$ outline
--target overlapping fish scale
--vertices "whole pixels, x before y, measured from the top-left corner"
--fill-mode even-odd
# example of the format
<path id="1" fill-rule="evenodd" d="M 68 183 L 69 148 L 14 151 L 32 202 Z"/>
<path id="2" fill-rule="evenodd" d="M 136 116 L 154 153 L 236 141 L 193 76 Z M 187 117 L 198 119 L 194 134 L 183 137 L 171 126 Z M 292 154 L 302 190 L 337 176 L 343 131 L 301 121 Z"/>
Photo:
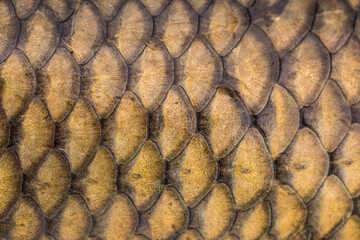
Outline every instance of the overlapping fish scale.
<path id="1" fill-rule="evenodd" d="M 309 228 L 315 237 L 322 238 L 326 238 L 330 236 L 340 228 L 350 216 L 352 212 L 354 204 L 350 194 L 343 183 L 338 177 L 334 175 L 329 175 L 326 179 L 321 187 L 313 199 L 309 202 L 308 207 L 309 211 L 308 212 L 307 224 Z"/>
<path id="2" fill-rule="evenodd" d="M 137 232 L 141 233 L 151 239 L 168 239 L 175 235 L 179 232 L 185 230 L 188 225 L 189 219 L 189 211 L 180 195 L 175 188 L 171 187 L 165 187 L 162 192 L 155 204 L 151 208 L 144 212 L 140 216 L 140 223 L 138 227 Z"/>
<path id="3" fill-rule="evenodd" d="M 301 1 L 293 0 L 286 1 L 278 0 L 271 1 L 263 0 L 257 0 L 254 5 L 250 10 L 253 23 L 257 25 L 268 35 L 277 51 L 281 57 L 293 49 L 311 29 L 316 7 L 316 1 L 310 0 Z"/>
<path id="4" fill-rule="evenodd" d="M 21 19 L 25 19 L 27 18 L 34 12 L 41 1 L 42 0 L 12 0 L 13 3 L 16 10 L 16 12 L 17 16 Z"/>
<path id="5" fill-rule="evenodd" d="M 144 108 L 140 101 L 134 93 L 129 91 L 126 91 L 112 114 L 108 118 L 103 121 L 103 126 L 102 130 L 103 136 L 103 142 L 105 146 L 109 147 L 114 155 L 117 164 L 123 164 L 129 161 L 137 154 L 148 135 L 148 117 Z"/>
<path id="6" fill-rule="evenodd" d="M 55 125 L 43 103 L 38 97 L 33 98 L 24 114 L 19 117 L 12 125 L 12 133 L 11 140 L 19 158 L 24 173 L 28 174 L 32 172 L 38 167 L 54 146 L 55 134 Z"/>
<path id="7" fill-rule="evenodd" d="M 200 15 L 208 8 L 212 1 L 213 0 L 187 0 L 188 2 L 196 12 Z"/>
<path id="8" fill-rule="evenodd" d="M 22 26 L 19 38 L 18 48 L 24 52 L 35 70 L 37 70 L 43 66 L 50 58 L 59 43 L 60 37 L 60 27 L 54 15 L 54 12 L 50 8 L 45 5 L 40 5 L 36 11 L 26 20 L 22 22 Z"/>
<path id="9" fill-rule="evenodd" d="M 15 207 L 12 211 L 10 215 L 8 220 L 4 222 L 0 222 L 0 234 L 6 235 L 9 239 L 20 240 L 25 239 L 34 240 L 38 239 L 44 234 L 45 230 L 45 218 L 41 210 L 37 204 L 31 198 L 27 197 L 22 197 L 17 203 Z"/>
<path id="10" fill-rule="evenodd" d="M 150 128 L 150 136 L 156 141 L 159 148 L 164 159 L 169 161 L 176 157 L 184 148 L 187 143 L 195 132 L 196 128 L 196 115 L 189 99 L 183 89 L 177 85 L 173 85 L 169 91 L 163 103 L 151 114 L 151 118 L 149 122 Z M 175 139 L 174 136 L 178 136 Z"/>
<path id="11" fill-rule="evenodd" d="M 63 47 L 59 47 L 55 52 L 50 59 L 37 73 L 37 78 L 38 82 L 36 94 L 43 100 L 52 117 L 55 122 L 60 122 L 68 115 L 80 93 L 81 72 L 79 67 L 75 60 L 70 53 L 70 52 Z"/>
<path id="12" fill-rule="evenodd" d="M 144 144 L 138 154 L 131 161 L 126 164 L 119 166 L 118 185 L 119 191 L 125 193 L 130 196 L 134 204 L 139 211 L 144 211 L 150 208 L 157 199 L 161 193 L 164 187 L 165 169 L 165 164 L 155 143 L 148 139 Z"/>
<path id="13" fill-rule="evenodd" d="M 191 139 L 188 144 L 180 155 L 170 162 L 168 163 L 167 182 L 170 185 L 176 187 L 182 196 L 187 206 L 192 207 L 196 206 L 201 199 L 208 193 L 215 182 L 217 178 L 218 170 L 218 166 L 216 161 L 205 138 L 200 133 L 196 133 Z"/>
<path id="14" fill-rule="evenodd" d="M 217 239 L 225 235 L 226 232 L 229 231 L 233 223 L 235 216 L 235 202 L 229 187 L 224 183 L 215 183 L 209 193 L 201 201 L 198 205 L 191 210 L 191 218 L 189 226 L 198 229 L 202 236 L 206 239 Z"/>
<path id="15" fill-rule="evenodd" d="M 0 4 L 5 21 L 0 21 L 0 94 L 1 98 L 0 125 L 0 173 L 0 183 L 6 193 L 0 205 L 0 238 L 13 239 L 139 239 L 263 239 L 357 239 L 359 235 L 359 196 L 358 137 L 360 118 L 360 103 L 358 77 L 359 13 L 352 11 L 360 7 L 359 0 L 339 0 L 319 1 L 315 14 L 315 1 L 249 0 L 207 1 L 181 0 L 75 1 L 43 0 L 12 0 L 3 0 Z M 29 128 L 38 141 L 32 145 L 23 130 L 26 118 L 31 118 Z M 15 48 L 19 30 L 19 18 L 23 20 L 18 46 L 21 50 Z M 55 150 L 53 146 L 54 125 L 56 129 Z M 356 13 L 358 18 L 351 36 Z M 248 11 L 253 21 L 249 27 Z M 60 23 L 64 28 L 64 33 L 58 30 Z M 25 159 L 23 154 L 36 153 Z M 34 20 L 41 12 L 46 14 Z M 127 67 L 130 76 L 128 85 Z"/>
<path id="16" fill-rule="evenodd" d="M 208 140 L 216 158 L 223 158 L 235 147 L 245 134 L 250 124 L 250 119 L 249 114 L 246 108 L 234 91 L 228 86 L 223 84 L 218 87 L 216 92 L 209 104 L 198 114 L 198 130 L 203 133 Z"/>
<path id="17" fill-rule="evenodd" d="M 223 72 L 223 68 L 221 58 L 216 53 L 206 39 L 200 35 L 195 38 L 184 54 L 175 60 L 175 82 L 183 88 L 189 97 L 193 106 L 196 111 L 200 111 L 205 107 L 212 97 L 221 81 Z"/>
<path id="18" fill-rule="evenodd" d="M 268 197 L 271 205 L 272 211 L 272 225 L 270 231 L 270 233 L 274 234 L 278 239 L 290 239 L 296 236 L 304 229 L 308 213 L 307 207 L 304 202 L 294 189 L 287 185 L 283 185 L 277 182 L 275 182 Z"/>
<path id="19" fill-rule="evenodd" d="M 100 47 L 105 38 L 106 32 L 106 26 L 105 22 L 102 18 L 99 11 L 95 5 L 95 4 L 90 1 L 82 1 L 78 3 L 77 8 L 75 12 L 63 25 L 63 33 L 61 41 L 65 46 L 73 55 L 76 61 L 80 64 L 84 64 L 89 61 Z"/>
<path id="20" fill-rule="evenodd" d="M 0 2 L 0 38 L 0 63 L 4 61 L 15 47 L 17 41 L 17 37 L 19 33 L 20 29 L 20 22 L 17 18 L 15 12 L 14 6 L 12 5 L 11 0 L 5 0 Z"/>
<path id="21" fill-rule="evenodd" d="M 205 36 L 209 41 L 215 50 L 220 56 L 224 56 L 228 54 L 234 47 L 239 41 L 245 32 L 248 27 L 250 20 L 247 10 L 240 4 L 234 0 L 214 0 L 210 6 L 207 9 L 201 16 L 200 21 L 199 32 Z"/>
<path id="22" fill-rule="evenodd" d="M 319 2 L 312 31 L 317 34 L 327 49 L 332 53 L 333 53 L 340 49 L 347 40 L 351 34 L 353 29 L 354 15 L 355 15 L 350 5 L 346 0 L 321 0 Z"/>
<path id="23" fill-rule="evenodd" d="M 356 15 L 356 21 L 354 27 L 354 33 L 353 31 L 354 36 L 356 36 L 360 41 L 360 11 L 358 11 Z"/>
<path id="24" fill-rule="evenodd" d="M 32 197 L 38 204 L 45 216 L 50 219 L 56 216 L 63 206 L 64 201 L 67 199 L 68 193 L 70 189 L 71 179 L 71 173 L 70 168 L 67 161 L 65 157 L 59 150 L 55 149 L 49 153 L 46 157 L 44 162 L 32 173 L 26 177 L 25 182 L 25 189 L 26 193 Z"/>
<path id="25" fill-rule="evenodd" d="M 42 3 L 50 7 L 54 12 L 57 18 L 60 22 L 62 22 L 66 20 L 72 15 L 75 10 L 76 6 L 76 2 L 73 0 L 43 0 Z"/>
<path id="26" fill-rule="evenodd" d="M 333 171 L 343 182 L 347 188 L 349 192 L 353 198 L 357 198 L 360 194 L 360 184 L 358 180 L 360 176 L 360 124 L 354 122 L 351 126 L 345 138 L 333 154 L 331 163 L 332 165 Z"/>
<path id="27" fill-rule="evenodd" d="M 179 57 L 190 45 L 198 29 L 198 16 L 188 3 L 184 0 L 173 0 L 166 8 L 161 14 L 154 19 L 155 29 L 154 36 L 160 39 L 164 44 L 167 48 L 171 56 L 175 58 Z"/>
<path id="28" fill-rule="evenodd" d="M 156 16 L 158 15 L 167 7 L 171 0 L 140 0 L 144 5 L 151 15 Z"/>
<path id="29" fill-rule="evenodd" d="M 333 240 L 338 240 L 355 239 L 359 239 L 360 237 L 360 217 L 357 215 L 352 215 L 346 222 L 330 239 Z"/>
<path id="30" fill-rule="evenodd" d="M 2 194 L 0 196 L 0 220 L 2 220 L 6 217 L 20 197 L 22 185 L 23 178 L 21 166 L 20 162 L 14 151 L 10 149 L 5 149 L 7 150 L 2 151 L 0 157 L 0 190 Z"/>
<path id="31" fill-rule="evenodd" d="M 349 128 L 351 123 L 351 111 L 349 103 L 347 102 L 343 93 L 335 81 L 329 79 L 323 89 L 318 99 L 307 108 L 304 109 L 304 123 L 311 128 L 317 133 L 325 148 L 329 153 L 335 150 L 341 142 Z"/>
<path id="32" fill-rule="evenodd" d="M 237 236 L 241 239 L 248 240 L 252 240 L 259 239 L 263 236 L 269 231 L 271 223 L 271 207 L 269 201 L 262 201 L 255 206 L 251 209 L 242 212 L 238 212 L 233 226 L 230 232 Z"/>
<path id="33" fill-rule="evenodd" d="M 146 43 L 146 47 L 139 57 L 137 58 L 135 62 L 131 64 L 129 71 L 129 78 L 128 89 L 136 94 L 141 101 L 147 111 L 151 112 L 159 106 L 164 99 L 174 80 L 174 65 L 173 60 L 163 43 L 159 39 L 153 38 Z"/>
<path id="34" fill-rule="evenodd" d="M 263 199 L 265 198 L 273 183 L 274 173 L 273 161 L 270 154 L 267 149 L 266 145 L 261 133 L 254 127 L 251 126 L 242 140 L 234 149 L 231 153 L 224 158 L 220 160 L 220 179 L 224 180 L 228 183 L 230 188 L 232 191 L 236 204 L 236 208 L 242 210 L 242 211 L 250 209 Z"/>
<path id="35" fill-rule="evenodd" d="M 227 73 L 226 81 L 234 88 L 249 109 L 250 113 L 256 115 L 265 107 L 272 89 L 278 77 L 279 71 L 279 58 L 270 40 L 262 30 L 256 25 L 252 24 L 245 33 L 242 39 L 230 53 L 223 58 L 225 72 Z"/>
<path id="36" fill-rule="evenodd" d="M 101 124 L 94 109 L 88 101 L 83 99 L 78 99 L 69 115 L 58 125 L 56 142 L 59 149 L 65 153 L 69 161 L 72 173 L 78 174 L 83 169 L 87 166 L 101 142 L 102 133 L 101 130 Z"/>
<path id="37" fill-rule="evenodd" d="M 119 10 L 121 7 L 123 3 L 124 5 L 125 0 L 109 0 L 105 1 L 101 0 L 92 0 L 99 10 L 104 19 L 107 21 L 111 20 Z"/>
<path id="38" fill-rule="evenodd" d="M 117 49 L 112 44 L 104 43 L 91 60 L 82 67 L 82 90 L 81 95 L 92 103 L 97 113 L 100 118 L 106 118 L 114 109 L 120 98 L 124 92 L 127 84 L 128 72 L 128 68 L 123 58 Z"/>
<path id="39" fill-rule="evenodd" d="M 332 57 L 332 67 L 331 78 L 335 80 L 338 84 L 342 90 L 347 100 L 350 104 L 354 104 L 360 102 L 360 77 L 359 79 L 360 71 L 360 60 L 359 56 L 360 46 L 360 40 L 352 35 L 345 45 L 336 53 Z"/>
<path id="40" fill-rule="evenodd" d="M 302 199 L 307 202 L 314 196 L 328 174 L 330 165 L 329 156 L 315 133 L 310 128 L 301 128 L 296 134 L 289 146 L 281 156 L 275 161 L 276 167 L 277 177 L 281 182 L 285 183 L 294 188 Z M 318 159 L 315 162 L 314 159 Z"/>
<path id="41" fill-rule="evenodd" d="M 92 215 L 96 216 L 102 214 L 105 210 L 115 198 L 117 191 L 117 171 L 115 161 L 110 151 L 105 147 L 101 146 L 98 149 L 90 163 L 76 176 L 72 183 L 73 191 L 78 193 L 82 196 L 88 207 Z"/>
<path id="42" fill-rule="evenodd" d="M 257 115 L 257 124 L 260 128 L 264 134 L 264 137 L 269 151 L 274 159 L 280 155 L 288 146 L 295 135 L 299 127 L 300 117 L 299 110 L 298 106 L 293 98 L 287 90 L 280 85 L 276 84 L 273 89 L 267 104 L 260 114 Z"/>
<path id="43" fill-rule="evenodd" d="M 14 49 L 10 56 L 5 61 L 0 64 L 1 83 L 2 87 L 1 89 L 0 96 L 1 104 L 5 113 L 9 120 L 13 121 L 21 114 L 25 111 L 27 107 L 30 102 L 35 91 L 36 85 L 36 76 L 34 70 L 31 65 L 24 53 L 20 50 Z"/>
<path id="44" fill-rule="evenodd" d="M 137 237 L 134 235 L 139 221 L 139 215 L 135 207 L 128 196 L 123 193 L 118 193 L 113 201 L 112 201 L 110 206 L 100 215 L 95 218 L 95 222 L 91 234 L 102 239 L 131 239 L 137 239 L 141 240 L 146 238 L 141 236 Z"/>
<path id="45" fill-rule="evenodd" d="M 317 36 L 310 32 L 296 47 L 294 50 L 284 56 L 281 60 L 281 70 L 279 82 L 282 85 L 292 94 L 300 107 L 307 106 L 309 105 L 317 99 L 329 75 L 331 66 L 330 55 Z M 305 49 L 313 49 L 310 52 Z"/>
<path id="46" fill-rule="evenodd" d="M 123 56 L 127 63 L 132 63 L 139 55 L 145 47 L 147 42 L 149 41 L 152 35 L 153 29 L 153 21 L 151 16 L 148 12 L 143 4 L 137 0 L 132 1 L 128 1 L 124 3 L 120 10 L 108 25 L 108 41 L 112 43 L 115 47 L 116 46 Z"/>
<path id="47" fill-rule="evenodd" d="M 59 240 L 72 239 L 86 239 L 89 235 L 93 225 L 93 220 L 85 202 L 81 196 L 77 194 L 70 194 L 62 210 L 58 213 L 56 217 L 48 222 L 48 227 L 47 232 L 52 236 Z"/>

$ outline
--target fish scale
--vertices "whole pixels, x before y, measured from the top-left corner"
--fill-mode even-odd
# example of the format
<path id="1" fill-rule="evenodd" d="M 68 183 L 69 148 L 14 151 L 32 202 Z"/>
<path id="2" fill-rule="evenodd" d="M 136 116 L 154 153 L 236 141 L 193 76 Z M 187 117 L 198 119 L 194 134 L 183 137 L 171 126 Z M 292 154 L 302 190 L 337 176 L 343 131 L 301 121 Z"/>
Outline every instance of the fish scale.
<path id="1" fill-rule="evenodd" d="M 0 0 L 0 239 L 84 240 L 115 239 L 217 239 L 226 240 L 307 239 L 360 240 L 360 0 L 40 0 Z"/>

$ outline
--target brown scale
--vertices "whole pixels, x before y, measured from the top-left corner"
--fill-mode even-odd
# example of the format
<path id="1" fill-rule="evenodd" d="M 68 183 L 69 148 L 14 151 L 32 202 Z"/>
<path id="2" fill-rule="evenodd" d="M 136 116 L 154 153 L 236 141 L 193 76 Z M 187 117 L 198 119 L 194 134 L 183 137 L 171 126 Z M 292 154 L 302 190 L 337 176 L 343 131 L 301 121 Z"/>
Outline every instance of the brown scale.
<path id="1" fill-rule="evenodd" d="M 25 19 L 29 17 L 36 9 L 41 1 L 42 0 L 12 0 L 16 11 L 17 16 L 21 19 Z"/>
<path id="2" fill-rule="evenodd" d="M 265 0 L 257 0 L 254 6 L 250 10 L 252 18 L 254 24 L 258 25 L 269 37 L 278 53 L 282 57 L 296 46 L 312 27 L 312 23 L 315 13 L 316 1 L 312 0 L 299 1 L 295 0 L 273 0 L 269 1 Z"/>
<path id="3" fill-rule="evenodd" d="M 149 41 L 152 35 L 153 29 L 153 22 L 151 16 L 146 9 L 138 0 L 132 1 L 127 1 L 113 19 L 109 22 L 108 27 L 108 40 L 120 51 L 127 63 L 132 63 L 139 55 L 145 47 L 147 42 Z"/>
<path id="4" fill-rule="evenodd" d="M 69 115 L 58 126 L 57 137 L 56 139 L 58 148 L 62 151 L 64 151 L 69 161 L 72 173 L 78 174 L 90 162 L 92 157 L 100 144 L 101 140 L 101 125 L 93 107 L 91 106 L 89 102 L 83 99 L 78 99 Z"/>
<path id="5" fill-rule="evenodd" d="M 90 1 L 82 1 L 79 5 L 74 14 L 63 25 L 63 35 L 61 39 L 62 44 L 72 53 L 74 58 L 79 64 L 83 64 L 90 60 L 98 49 L 99 49 L 104 39 L 106 32 L 106 26 L 104 21 L 101 17 L 99 11 L 94 4 Z"/>
<path id="6" fill-rule="evenodd" d="M 62 209 L 55 218 L 49 221 L 48 226 L 47 232 L 56 239 L 60 240 L 71 239 L 86 239 L 90 232 L 93 224 L 93 220 L 85 202 L 77 193 L 69 195 L 65 204 Z"/>
<path id="7" fill-rule="evenodd" d="M 10 0 L 5 0 L 0 2 L 0 10 L 1 14 L 0 21 L 0 34 L 1 38 L 0 43 L 0 63 L 4 61 L 12 51 L 13 50 L 15 46 L 17 41 L 17 37 L 19 33 L 20 27 L 20 22 L 16 17 L 14 6 L 12 4 Z"/>
<path id="8" fill-rule="evenodd" d="M 279 80 L 279 84 L 283 85 L 294 97 L 300 107 L 307 106 L 309 105 L 317 99 L 330 73 L 330 56 L 326 49 L 316 35 L 309 33 L 296 47 L 294 50 L 284 56 L 281 61 L 281 72 Z M 307 49 L 313 49 L 310 53 L 305 50 Z"/>
<path id="9" fill-rule="evenodd" d="M 170 0 L 140 0 L 144 5 L 148 11 L 151 15 L 155 16 L 159 15 L 170 2 Z"/>
<path id="10" fill-rule="evenodd" d="M 80 69 L 75 60 L 71 55 L 69 51 L 62 47 L 60 47 L 55 52 L 50 59 L 37 73 L 38 85 L 37 94 L 44 102 L 52 117 L 55 122 L 60 122 L 67 116 L 72 109 L 74 104 L 80 93 L 80 88 L 81 74 Z"/>
<path id="11" fill-rule="evenodd" d="M 358 180 L 360 176 L 360 124 L 354 122 L 351 126 L 346 136 L 340 145 L 337 149 L 333 154 L 331 163 L 333 168 L 334 173 L 341 179 L 347 188 L 349 192 L 353 198 L 357 198 L 360 194 L 360 184 Z"/>
<path id="12" fill-rule="evenodd" d="M 116 180 L 117 182 L 117 171 L 115 161 L 110 151 L 105 147 L 101 146 L 98 149 L 90 163 L 77 175 L 72 183 L 73 188 L 73 192 L 77 192 L 82 196 L 88 207 L 92 215 L 96 216 L 102 214 L 107 207 L 112 202 L 116 195 L 117 191 Z"/>
<path id="13" fill-rule="evenodd" d="M 202 199 L 198 205 L 191 210 L 191 215 L 190 226 L 199 230 L 199 231 L 205 239 L 217 239 L 225 234 L 231 227 L 235 217 L 235 202 L 229 188 L 226 184 L 222 183 L 215 183 L 207 196 Z"/>
<path id="14" fill-rule="evenodd" d="M 138 154 L 131 161 L 124 165 L 119 165 L 118 187 L 120 192 L 124 192 L 130 196 L 136 207 L 139 211 L 144 211 L 151 207 L 161 193 L 164 186 L 163 182 L 165 175 L 165 165 L 158 148 L 153 141 L 148 140 L 144 144 Z"/>
<path id="15" fill-rule="evenodd" d="M 355 23 L 354 30 L 353 34 L 360 40 L 360 12 L 358 12 L 356 16 L 356 21 Z"/>
<path id="16" fill-rule="evenodd" d="M 170 161 L 176 157 L 184 148 L 187 143 L 195 132 L 196 126 L 196 115 L 186 94 L 182 88 L 174 84 L 169 91 L 162 105 L 153 112 L 149 124 L 152 138 L 156 141 L 159 148 L 164 159 Z M 178 136 L 175 138 L 172 136 Z"/>
<path id="17" fill-rule="evenodd" d="M 126 239 L 130 237 L 130 236 L 136 239 L 134 235 L 139 222 L 139 218 L 138 213 L 135 207 L 128 196 L 123 193 L 118 193 L 111 203 L 111 205 L 100 215 L 95 218 L 95 223 L 91 234 L 102 239 Z M 141 237 L 138 238 L 141 239 Z"/>
<path id="18" fill-rule="evenodd" d="M 82 67 L 82 89 L 81 96 L 85 98 L 91 102 L 100 118 L 107 118 L 113 111 L 120 98 L 124 92 L 126 87 L 128 75 L 128 68 L 123 58 L 117 49 L 112 44 L 104 43 L 91 60 Z M 106 91 L 106 95 L 102 94 Z"/>
<path id="19" fill-rule="evenodd" d="M 302 128 L 297 133 L 289 146 L 281 156 L 275 162 L 276 165 L 277 177 L 281 182 L 285 183 L 294 188 L 303 200 L 307 202 L 312 199 L 328 174 L 329 168 L 329 158 L 327 153 L 317 136 L 310 128 Z"/>
<path id="20" fill-rule="evenodd" d="M 280 155 L 289 145 L 291 141 L 294 137 L 299 127 L 299 121 L 300 119 L 298 106 L 295 101 L 286 89 L 277 84 L 276 84 L 273 89 L 267 104 L 260 114 L 257 117 L 257 123 L 260 128 L 264 134 L 266 143 L 270 153 L 274 159 Z"/>
<path id="21" fill-rule="evenodd" d="M 47 156 L 44 162 L 32 173 L 26 177 L 25 182 L 25 189 L 26 193 L 30 196 L 37 202 L 45 216 L 50 219 L 55 217 L 56 215 L 63 206 L 64 202 L 67 198 L 70 187 L 71 181 L 71 172 L 66 159 L 64 155 L 57 149 L 50 152 Z"/>
<path id="22" fill-rule="evenodd" d="M 211 101 L 198 115 L 199 123 L 198 121 L 199 130 L 208 140 L 216 158 L 221 158 L 226 156 L 234 148 L 244 135 L 248 129 L 250 122 L 249 113 L 244 105 L 233 90 L 226 85 L 220 85 Z"/>
<path id="23" fill-rule="evenodd" d="M 325 46 L 331 53 L 335 53 L 340 48 L 343 46 L 351 34 L 353 29 L 354 14 L 349 3 L 345 0 L 320 0 L 319 3 L 312 31 L 317 34 Z"/>
<path id="24" fill-rule="evenodd" d="M 144 108 L 140 101 L 133 92 L 127 91 L 124 94 L 116 108 L 112 114 L 107 119 L 103 121 L 103 142 L 113 153 L 117 164 L 124 164 L 134 157 L 140 149 L 147 137 L 148 131 L 147 122 L 148 124 L 148 118 Z"/>
<path id="25" fill-rule="evenodd" d="M 152 207 L 148 210 L 140 214 L 140 223 L 137 230 L 138 232 L 143 234 L 151 239 L 168 239 L 175 236 L 179 233 L 185 229 L 188 224 L 189 220 L 189 212 L 185 204 L 180 195 L 175 188 L 169 187 L 165 187 L 162 193 L 158 199 Z"/>
<path id="26" fill-rule="evenodd" d="M 11 141 L 18 156 L 24 173 L 28 174 L 34 171 L 40 164 L 48 154 L 54 145 L 55 135 L 55 126 L 47 110 L 42 102 L 39 98 L 35 97 L 30 103 L 26 111 L 13 123 Z"/>
<path id="27" fill-rule="evenodd" d="M 5 222 L 0 222 L 0 234 L 2 234 L 6 237 L 10 239 L 19 240 L 24 239 L 35 240 L 40 238 L 44 234 L 45 230 L 45 219 L 39 206 L 30 198 L 26 197 L 22 197 L 11 212 L 8 218 Z"/>
<path id="28" fill-rule="evenodd" d="M 294 189 L 293 189 L 287 185 L 283 185 L 277 182 L 275 182 L 268 197 L 269 199 L 272 210 L 272 225 L 270 231 L 275 236 L 279 239 L 290 239 L 298 235 L 305 226 L 307 214 L 307 207 L 304 202 Z"/>
<path id="29" fill-rule="evenodd" d="M 168 170 L 167 174 L 168 178 L 167 183 L 177 188 L 188 207 L 195 207 L 202 198 L 209 192 L 217 177 L 218 167 L 215 159 L 205 138 L 201 134 L 197 133 L 191 139 L 188 144 L 179 156 L 178 155 L 175 159 L 168 163 Z"/>
<path id="30" fill-rule="evenodd" d="M 0 220 L 2 220 L 6 217 L 20 197 L 21 191 L 22 186 L 21 185 L 23 178 L 20 162 L 17 157 L 14 151 L 10 149 L 1 152 L 0 161 L 1 162 L 0 169 L 0 190 L 2 193 L 0 196 Z"/>
<path id="31" fill-rule="evenodd" d="M 273 161 L 267 149 L 263 138 L 261 134 L 257 129 L 252 127 L 247 132 L 243 139 L 229 155 L 220 160 L 221 167 L 220 168 L 220 178 L 226 181 L 231 189 L 236 203 L 236 208 L 242 211 L 247 210 L 255 205 L 263 199 L 269 191 L 272 185 L 274 176 Z"/>
<path id="32" fill-rule="evenodd" d="M 236 235 L 241 239 L 248 240 L 253 240 L 258 239 L 265 235 L 269 230 L 271 223 L 271 207 L 268 201 L 262 201 L 251 209 L 243 212 L 238 212 L 235 220 L 234 225 L 231 230 L 232 233 Z"/>
<path id="33" fill-rule="evenodd" d="M 31 65 L 22 51 L 15 49 L 12 53 L 4 62 L 0 64 L 0 72 L 1 76 L 0 80 L 1 86 L 0 92 L 1 96 L 1 104 L 4 111 L 8 119 L 12 121 L 25 111 L 27 107 L 30 102 L 35 91 L 36 83 L 36 76 L 34 71 Z"/>
<path id="34" fill-rule="evenodd" d="M 353 201 L 350 195 L 345 186 L 337 176 L 333 175 L 329 175 L 326 179 L 324 183 L 319 190 L 313 199 L 309 202 L 308 207 L 309 211 L 308 216 L 307 223 L 310 229 L 314 234 L 315 237 L 321 238 L 325 238 L 331 236 L 350 216 L 353 209 Z"/>
<path id="35" fill-rule="evenodd" d="M 279 60 L 270 40 L 260 28 L 255 25 L 251 25 L 241 40 L 233 50 L 223 59 L 224 63 L 224 68 L 227 75 L 226 81 L 231 85 L 242 99 L 249 110 L 251 114 L 258 115 L 265 106 L 272 89 L 278 77 L 279 71 Z"/>
<path id="36" fill-rule="evenodd" d="M 34 69 L 38 70 L 40 68 L 49 60 L 59 42 L 60 36 L 60 31 L 58 23 L 56 19 L 52 10 L 46 6 L 40 5 L 38 9 L 26 20 L 22 23 L 22 27 L 19 38 L 18 48 L 23 51 L 28 58 Z"/>
<path id="37" fill-rule="evenodd" d="M 174 80 L 174 64 L 172 59 L 164 44 L 160 40 L 153 38 L 146 43 L 146 47 L 136 61 L 131 64 L 129 71 L 129 80 L 128 89 L 137 95 L 147 111 L 151 112 L 159 106 L 164 99 Z"/>
<path id="38" fill-rule="evenodd" d="M 340 88 L 333 80 L 329 79 L 323 89 L 318 99 L 304 111 L 304 117 L 305 123 L 313 129 L 317 133 L 325 148 L 329 153 L 335 150 L 345 136 L 351 124 L 351 110 L 349 104 L 346 100 Z"/>
<path id="39" fill-rule="evenodd" d="M 343 91 L 346 98 L 349 103 L 352 104 L 358 103 L 360 100 L 360 80 L 359 76 L 360 72 L 360 40 L 352 35 L 345 45 L 336 53 L 332 57 L 332 67 L 331 78 L 335 80 Z"/>
<path id="40" fill-rule="evenodd" d="M 197 31 L 198 27 L 198 18 L 197 14 L 193 11 L 190 5 L 184 0 L 173 0 L 169 5 L 160 15 L 155 18 L 155 29 L 154 36 L 160 39 L 164 43 L 168 50 L 171 56 L 175 58 L 179 57 L 190 45 Z"/>
<path id="41" fill-rule="evenodd" d="M 359 165 L 360 111 L 359 57 L 360 43 L 360 0 L 80 0 L 0 0 L 0 239 L 39 239 L 43 240 L 80 239 L 90 240 L 111 239 L 137 240 L 166 239 L 273 240 L 360 239 L 360 169 Z"/>
<path id="42" fill-rule="evenodd" d="M 223 72 L 223 66 L 220 58 L 212 48 L 204 37 L 199 36 L 194 39 L 192 43 L 184 54 L 175 60 L 175 82 L 183 88 L 189 97 L 193 106 L 196 111 L 201 111 L 210 100 L 221 80 Z"/>
<path id="43" fill-rule="evenodd" d="M 246 30 L 249 24 L 250 20 L 247 12 L 245 8 L 234 0 L 214 0 L 213 2 L 201 16 L 200 23 L 200 27 L 199 32 L 205 36 L 218 54 L 221 56 L 225 56 L 231 51 L 241 38 Z"/>
<path id="44" fill-rule="evenodd" d="M 75 3 L 77 3 L 73 0 L 43 0 L 42 3 L 50 7 L 54 12 L 57 18 L 60 22 L 62 22 L 68 19 L 75 10 Z"/>

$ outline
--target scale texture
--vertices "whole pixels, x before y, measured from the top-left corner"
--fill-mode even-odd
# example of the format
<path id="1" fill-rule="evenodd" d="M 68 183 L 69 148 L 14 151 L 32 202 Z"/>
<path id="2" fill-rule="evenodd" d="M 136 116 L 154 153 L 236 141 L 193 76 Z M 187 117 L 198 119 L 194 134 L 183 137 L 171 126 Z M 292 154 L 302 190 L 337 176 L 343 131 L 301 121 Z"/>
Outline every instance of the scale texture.
<path id="1" fill-rule="evenodd" d="M 316 240 L 320 239 L 343 240 L 360 240 L 360 0 L 0 0 L 0 240 L 7 240 L 108 240 L 178 239 L 183 240 L 220 239 L 225 240 Z"/>

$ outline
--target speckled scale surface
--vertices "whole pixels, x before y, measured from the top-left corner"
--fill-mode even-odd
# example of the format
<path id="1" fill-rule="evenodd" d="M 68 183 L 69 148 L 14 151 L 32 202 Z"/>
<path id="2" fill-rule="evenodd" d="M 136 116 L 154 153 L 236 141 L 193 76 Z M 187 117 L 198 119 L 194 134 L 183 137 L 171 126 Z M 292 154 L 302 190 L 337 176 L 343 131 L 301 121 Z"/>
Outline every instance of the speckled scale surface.
<path id="1" fill-rule="evenodd" d="M 92 240 L 107 239 L 139 240 L 160 239 L 281 240 L 360 239 L 360 0 L 42 0 L 0 0 L 0 240 L 25 239 L 57 240 L 78 239 Z"/>

